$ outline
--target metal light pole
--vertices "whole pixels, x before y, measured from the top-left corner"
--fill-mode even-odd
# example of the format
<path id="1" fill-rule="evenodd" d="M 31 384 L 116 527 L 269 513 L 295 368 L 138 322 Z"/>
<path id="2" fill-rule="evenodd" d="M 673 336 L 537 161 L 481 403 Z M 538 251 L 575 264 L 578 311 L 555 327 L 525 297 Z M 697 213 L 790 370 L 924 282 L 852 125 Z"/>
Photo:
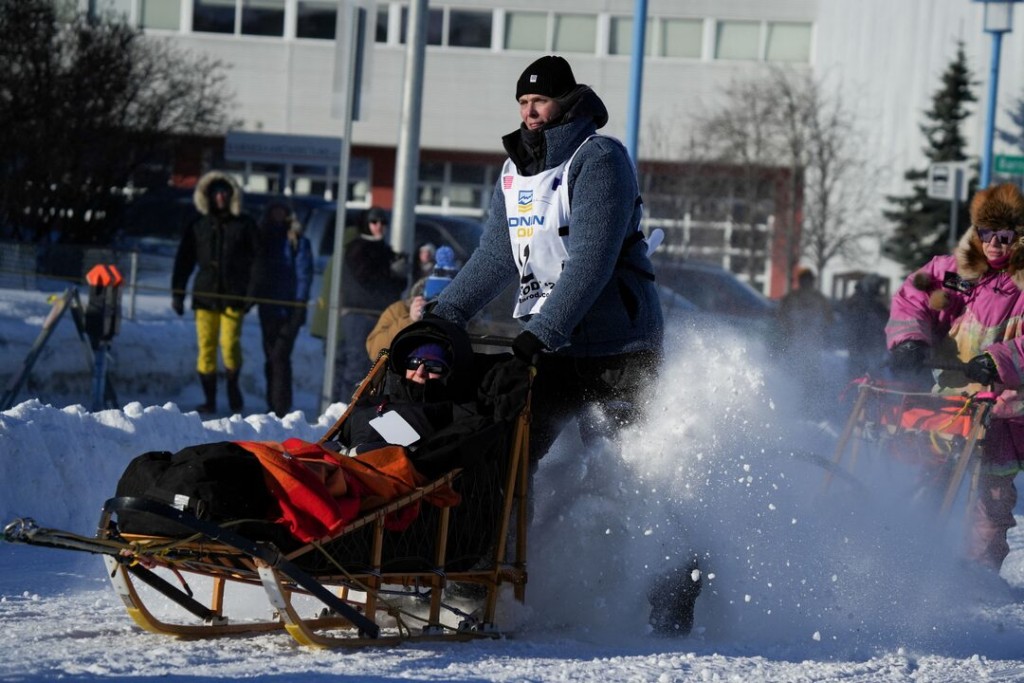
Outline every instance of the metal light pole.
<path id="1" fill-rule="evenodd" d="M 391 218 L 391 244 L 395 252 L 408 254 L 410 259 L 414 259 L 415 223 L 415 213 L 420 157 L 420 140 L 428 15 L 429 9 L 429 0 L 412 0 L 409 4 L 405 69 L 398 148 L 396 154 L 395 187 L 393 210 Z"/>
<path id="2" fill-rule="evenodd" d="M 643 66 L 645 52 L 647 7 L 647 0 L 635 0 L 635 6 L 633 22 L 631 68 L 629 96 L 626 125 L 626 146 L 635 166 L 639 160 L 638 135 L 640 123 L 640 105 L 641 101 Z"/>
<path id="3" fill-rule="evenodd" d="M 971 0 L 984 3 L 983 30 L 991 35 L 992 42 L 984 139 L 982 154 L 979 189 L 987 188 L 990 182 L 993 158 L 993 143 L 996 113 L 1002 37 L 1004 33 L 1009 33 L 1012 29 L 1013 3 L 1023 0 Z"/>

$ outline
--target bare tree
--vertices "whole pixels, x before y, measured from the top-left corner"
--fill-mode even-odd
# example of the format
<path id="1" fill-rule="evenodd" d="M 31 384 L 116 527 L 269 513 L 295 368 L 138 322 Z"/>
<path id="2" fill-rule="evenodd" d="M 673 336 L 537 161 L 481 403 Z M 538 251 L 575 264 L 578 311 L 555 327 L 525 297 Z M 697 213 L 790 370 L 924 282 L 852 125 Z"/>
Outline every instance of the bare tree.
<path id="1" fill-rule="evenodd" d="M 776 239 L 782 247 L 785 271 L 791 272 L 801 257 L 808 258 L 820 272 L 837 256 L 855 260 L 865 255 L 864 238 L 877 237 L 881 232 L 864 214 L 877 176 L 860 153 L 855 119 L 837 94 L 827 93 L 823 83 L 807 72 L 773 67 L 764 75 L 735 83 L 726 89 L 722 107 L 702 119 L 699 127 L 723 161 L 735 165 L 746 179 L 747 196 L 752 200 L 765 195 L 765 184 L 785 180 L 783 203 L 774 207 Z"/>
<path id="2" fill-rule="evenodd" d="M 731 205 L 728 218 L 746 226 L 745 237 L 739 245 L 746 253 L 746 275 L 752 283 L 758 275 L 762 259 L 758 255 L 766 247 L 756 239 L 756 225 L 765 218 L 765 212 L 760 210 L 766 199 L 773 194 L 774 180 L 767 171 L 777 165 L 779 143 L 773 108 L 777 105 L 762 81 L 752 80 L 732 82 L 724 92 L 724 105 L 716 111 L 701 118 L 697 125 L 700 136 L 708 146 L 709 153 L 719 166 L 732 167 L 723 176 L 730 194 L 740 199 L 739 206 Z M 741 206 L 743 211 L 737 215 L 737 211 Z"/>
<path id="3" fill-rule="evenodd" d="M 877 240 L 883 232 L 869 216 L 871 199 L 878 187 L 879 173 L 862 154 L 858 142 L 861 137 L 854 115 L 847 108 L 838 92 L 827 93 L 822 81 L 810 75 L 776 68 L 772 72 L 772 89 L 785 102 L 778 112 L 777 126 L 782 130 L 791 171 L 790 178 L 793 184 L 799 178 L 803 183 L 802 203 L 798 188 L 791 186 L 789 208 L 793 213 L 785 225 L 791 229 L 786 238 L 796 248 L 785 251 L 794 258 L 786 264 L 790 273 L 801 255 L 809 260 L 820 274 L 835 257 L 857 262 L 865 256 L 865 240 Z M 802 206 L 802 222 L 796 212 Z"/>
<path id="4" fill-rule="evenodd" d="M 109 237 L 110 222 L 103 219 L 116 212 L 122 200 L 120 191 L 143 165 L 170 155 L 179 136 L 222 133 L 228 126 L 227 112 L 232 102 L 219 61 L 183 52 L 169 44 L 146 38 L 139 30 L 115 20 L 93 21 L 82 15 L 63 22 L 50 0 L 0 0 L 0 63 L 5 65 L 0 71 L 0 223 L 15 227 L 26 240 L 57 229 L 66 242 L 103 242 Z"/>

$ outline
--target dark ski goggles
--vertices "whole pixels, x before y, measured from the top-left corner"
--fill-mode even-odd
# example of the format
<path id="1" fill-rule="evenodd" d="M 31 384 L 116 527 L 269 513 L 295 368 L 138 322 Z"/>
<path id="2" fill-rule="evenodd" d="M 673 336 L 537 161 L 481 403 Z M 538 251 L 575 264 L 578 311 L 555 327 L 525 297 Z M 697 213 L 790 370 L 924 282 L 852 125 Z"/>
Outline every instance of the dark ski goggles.
<path id="1" fill-rule="evenodd" d="M 997 241 L 997 244 L 1008 245 L 1012 243 L 1016 236 L 1016 232 L 1010 229 L 996 230 L 978 228 L 977 230 L 979 237 L 983 243 L 989 243 L 994 237 Z"/>
<path id="2" fill-rule="evenodd" d="M 417 357 L 410 357 L 406 363 L 406 369 L 412 371 L 418 370 L 421 365 L 425 367 L 427 372 L 432 375 L 443 376 L 448 372 L 448 366 L 442 361 L 434 359 L 429 359 Z"/>

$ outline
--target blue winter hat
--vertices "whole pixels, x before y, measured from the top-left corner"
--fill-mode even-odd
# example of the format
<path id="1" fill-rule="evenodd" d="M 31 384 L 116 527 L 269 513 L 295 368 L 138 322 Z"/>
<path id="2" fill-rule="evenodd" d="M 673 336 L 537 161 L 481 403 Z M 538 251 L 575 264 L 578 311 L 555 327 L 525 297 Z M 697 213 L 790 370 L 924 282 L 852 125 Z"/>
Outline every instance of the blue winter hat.
<path id="1" fill-rule="evenodd" d="M 416 359 L 437 361 L 443 364 L 446 368 L 450 369 L 451 363 L 451 356 L 449 352 L 439 344 L 435 343 L 428 343 L 419 346 L 410 352 L 407 360 Z"/>
<path id="2" fill-rule="evenodd" d="M 443 246 L 437 249 L 435 256 L 435 264 L 433 272 L 427 279 L 424 290 L 424 295 L 429 301 L 436 297 L 452 280 L 459 270 L 459 265 L 456 259 L 454 250 L 449 246 Z"/>
<path id="3" fill-rule="evenodd" d="M 446 270 L 458 270 L 458 265 L 456 259 L 454 250 L 450 246 L 444 245 L 437 249 L 435 255 L 435 268 Z"/>

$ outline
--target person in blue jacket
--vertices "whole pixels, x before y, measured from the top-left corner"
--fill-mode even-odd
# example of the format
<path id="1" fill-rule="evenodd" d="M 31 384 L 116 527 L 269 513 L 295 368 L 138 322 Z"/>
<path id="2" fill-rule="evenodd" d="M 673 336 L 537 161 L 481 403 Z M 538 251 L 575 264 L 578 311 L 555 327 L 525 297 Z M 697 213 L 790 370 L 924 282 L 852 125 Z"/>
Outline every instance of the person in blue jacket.
<path id="1" fill-rule="evenodd" d="M 291 356 L 299 330 L 305 323 L 314 267 L 310 240 L 302 234 L 303 227 L 289 207 L 276 201 L 268 206 L 259 228 L 259 247 L 257 266 L 259 313 L 265 362 L 264 367 L 268 410 L 281 418 L 291 410 L 293 401 Z"/>
<path id="2" fill-rule="evenodd" d="M 429 313 L 462 325 L 514 281 L 519 286 L 512 315 L 523 325 L 511 348 L 523 362 L 537 361 L 538 373 L 534 384 L 530 451 L 535 466 L 570 419 L 576 416 L 585 444 L 638 418 L 646 390 L 653 385 L 662 354 L 663 320 L 651 263 L 641 228 L 642 206 L 634 165 L 620 141 L 596 133 L 609 119 L 604 103 L 590 87 L 577 83 L 568 61 L 558 56 L 544 56 L 526 68 L 518 80 L 515 93 L 522 124 L 502 140 L 509 156 L 496 183 L 480 244 Z M 600 411 L 583 410 L 596 404 Z"/>

